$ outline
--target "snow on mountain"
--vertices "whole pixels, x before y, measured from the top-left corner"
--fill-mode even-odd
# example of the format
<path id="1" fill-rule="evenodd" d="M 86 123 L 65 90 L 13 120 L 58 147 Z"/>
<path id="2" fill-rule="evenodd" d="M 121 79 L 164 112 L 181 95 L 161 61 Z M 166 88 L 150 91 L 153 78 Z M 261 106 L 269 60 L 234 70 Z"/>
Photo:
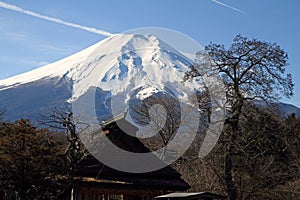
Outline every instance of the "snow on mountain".
<path id="1" fill-rule="evenodd" d="M 31 118 L 48 106 L 53 106 L 64 101 L 70 103 L 86 99 L 86 95 L 96 93 L 96 98 L 101 99 L 103 105 L 100 110 L 108 116 L 111 111 L 109 106 L 111 98 L 115 96 L 119 96 L 124 106 L 127 102 L 132 94 L 136 94 L 138 98 L 144 99 L 160 91 L 168 90 L 174 95 L 179 98 L 188 98 L 188 93 L 193 92 L 196 85 L 190 83 L 186 85 L 187 89 L 186 91 L 181 90 L 184 73 L 188 68 L 192 61 L 181 53 L 156 37 L 152 35 L 124 34 L 119 34 L 107 38 L 88 48 L 66 58 L 20 75 L 5 79 L 0 81 L 0 103 L 6 107 L 8 112 L 15 112 L 14 118 L 20 117 L 29 112 Z M 23 103 L 21 99 L 27 99 Z"/>
<path id="2" fill-rule="evenodd" d="M 129 90 L 135 87 L 139 87 L 147 84 L 150 85 L 157 84 L 162 86 L 168 81 L 182 81 L 183 76 L 183 72 L 187 70 L 191 62 L 190 60 L 168 45 L 154 36 L 124 34 L 126 35 L 117 35 L 102 43 L 97 47 L 95 49 L 82 64 L 81 71 L 72 76 L 73 78 L 74 84 L 72 100 L 76 99 L 86 92 L 90 87 L 95 86 L 102 88 L 104 90 L 110 90 L 113 95 Z"/>
<path id="3" fill-rule="evenodd" d="M 60 76 L 61 77 L 69 72 L 75 69 L 79 66 L 81 62 L 85 60 L 88 55 L 99 45 L 101 45 L 101 44 L 104 40 L 86 49 L 68 57 L 53 63 L 48 64 L 44 66 L 28 72 L 5 79 L 1 80 L 0 81 L 0 90 L 3 90 L 20 85 L 27 84 L 25 83 L 33 82 L 46 77 L 48 78 Z"/>

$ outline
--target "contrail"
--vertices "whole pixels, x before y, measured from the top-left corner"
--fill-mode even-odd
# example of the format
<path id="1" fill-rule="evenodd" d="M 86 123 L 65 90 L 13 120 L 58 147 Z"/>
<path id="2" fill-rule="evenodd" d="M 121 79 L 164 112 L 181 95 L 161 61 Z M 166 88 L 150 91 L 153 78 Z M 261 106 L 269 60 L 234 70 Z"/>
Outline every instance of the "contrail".
<path id="1" fill-rule="evenodd" d="M 213 2 L 223 6 L 231 9 L 241 13 L 243 14 L 247 14 L 247 13 L 239 9 L 229 5 L 221 2 L 217 0 L 210 0 Z"/>
<path id="2" fill-rule="evenodd" d="M 40 14 L 35 12 L 18 7 L 14 5 L 8 4 L 4 2 L 0 1 L 0 7 L 10 10 L 25 14 L 31 16 L 49 21 L 67 26 L 76 28 L 84 30 L 90 32 L 105 36 L 112 36 L 113 34 L 103 30 L 99 30 L 95 28 L 91 27 L 89 27 L 77 24 L 64 21 L 60 19 L 43 15 Z"/>

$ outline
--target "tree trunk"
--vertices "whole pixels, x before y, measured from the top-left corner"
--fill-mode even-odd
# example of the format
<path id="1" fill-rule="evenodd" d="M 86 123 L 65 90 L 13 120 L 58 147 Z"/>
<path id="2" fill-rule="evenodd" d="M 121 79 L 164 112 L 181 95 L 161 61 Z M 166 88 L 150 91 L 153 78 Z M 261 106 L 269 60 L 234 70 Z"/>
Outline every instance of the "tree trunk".
<path id="1" fill-rule="evenodd" d="M 237 191 L 235 186 L 234 179 L 232 174 L 233 168 L 232 159 L 232 155 L 235 141 L 237 132 L 237 130 L 232 129 L 232 133 L 228 150 L 227 154 L 225 158 L 225 178 L 227 189 L 227 190 L 229 197 L 230 200 L 236 200 L 237 196 Z M 232 123 L 232 128 L 234 128 L 233 125 Z"/>
<path id="2" fill-rule="evenodd" d="M 237 191 L 234 180 L 233 174 L 233 166 L 232 157 L 234 150 L 235 145 L 237 136 L 239 133 L 239 118 L 242 111 L 243 101 L 242 97 L 238 95 L 237 101 L 234 107 L 233 108 L 233 114 L 230 120 L 231 132 L 229 144 L 227 152 L 225 159 L 225 170 L 224 168 L 225 175 L 225 179 L 227 190 L 229 197 L 230 200 L 236 200 L 238 195 L 237 196 Z"/>

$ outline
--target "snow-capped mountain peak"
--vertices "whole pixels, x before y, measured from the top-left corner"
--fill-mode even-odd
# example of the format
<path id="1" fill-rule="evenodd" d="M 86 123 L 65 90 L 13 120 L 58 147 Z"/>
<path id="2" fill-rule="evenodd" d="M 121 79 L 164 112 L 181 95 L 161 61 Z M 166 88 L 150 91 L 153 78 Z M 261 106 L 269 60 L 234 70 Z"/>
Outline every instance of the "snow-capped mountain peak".
<path id="1" fill-rule="evenodd" d="M 67 80 L 69 85 L 71 95 L 65 101 L 70 102 L 74 102 L 83 95 L 87 93 L 90 88 L 98 88 L 109 93 L 108 96 L 121 95 L 125 95 L 127 99 L 131 93 L 139 87 L 144 89 L 137 94 L 141 98 L 146 98 L 150 95 L 165 88 L 176 88 L 173 82 L 179 83 L 183 81 L 184 72 L 188 70 L 188 66 L 193 62 L 188 58 L 155 36 L 151 35 L 131 34 L 118 34 L 107 38 L 75 54 L 63 59 L 39 68 L 4 80 L 0 80 L 0 92 L 12 92 L 15 88 L 19 88 L 28 85 L 35 87 L 40 83 L 48 81 L 47 84 L 54 84 L 51 88 L 56 89 L 55 83 L 49 83 L 49 80 L 59 82 L 59 80 Z M 179 92 L 175 95 L 185 96 Z M 35 94 L 27 98 L 33 99 Z M 54 105 L 56 102 L 52 99 Z M 35 89 L 36 93 L 40 93 Z M 43 104 L 47 105 L 47 101 Z M 38 87 L 43 87 L 42 84 Z"/>
<path id="2" fill-rule="evenodd" d="M 151 76 L 153 81 L 164 78 L 159 71 L 163 68 L 170 68 L 175 67 L 178 71 L 183 70 L 182 67 L 185 68 L 190 64 L 190 60 L 168 45 L 154 36 L 149 35 L 123 34 L 120 34 L 107 38 L 88 48 L 66 58 L 37 69 L 6 79 L 0 81 L 1 90 L 46 78 L 55 77 L 61 77 L 65 76 L 71 79 L 75 85 L 80 83 L 81 89 L 86 91 L 90 86 L 97 86 L 99 80 L 108 90 L 110 87 L 106 81 L 115 82 L 112 80 L 123 80 L 128 73 L 132 75 L 137 76 L 147 73 L 148 76 Z M 144 68 L 137 75 L 137 69 L 133 68 Z M 81 91 L 80 94 L 75 94 L 74 98 L 76 98 L 85 91 Z M 82 83 L 86 81 L 86 85 Z M 147 69 L 143 67 L 148 66 Z"/>
<path id="3" fill-rule="evenodd" d="M 80 71 L 72 76 L 74 83 L 74 87 L 73 100 L 79 97 L 87 91 L 89 87 L 96 86 L 106 90 L 110 90 L 114 94 L 128 90 L 139 85 L 154 84 L 152 83 L 161 84 L 167 81 L 182 80 L 183 72 L 187 70 L 191 62 L 190 60 L 168 45 L 154 36 L 148 35 L 143 35 L 124 34 L 114 36 L 97 47 L 94 50 L 82 64 L 81 62 Z"/>

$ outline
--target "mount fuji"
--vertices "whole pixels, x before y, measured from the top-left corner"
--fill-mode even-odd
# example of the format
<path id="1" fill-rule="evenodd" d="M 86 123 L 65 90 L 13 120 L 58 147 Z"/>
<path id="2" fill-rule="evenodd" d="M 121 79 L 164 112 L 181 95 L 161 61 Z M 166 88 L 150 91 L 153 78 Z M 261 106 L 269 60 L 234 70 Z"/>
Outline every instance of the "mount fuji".
<path id="1" fill-rule="evenodd" d="M 28 118 L 32 120 L 38 119 L 44 112 L 54 107 L 59 108 L 68 104 L 77 107 L 77 112 L 91 113 L 96 111 L 96 116 L 99 121 L 103 121 L 123 112 L 128 110 L 129 105 L 139 103 L 154 96 L 171 100 L 182 100 L 187 103 L 192 98 L 191 95 L 200 92 L 202 87 L 200 80 L 197 79 L 187 83 L 183 83 L 184 72 L 186 72 L 193 63 L 192 59 L 186 56 L 187 54 L 180 52 L 155 36 L 151 35 L 131 34 L 116 34 L 101 41 L 73 55 L 58 61 L 28 72 L 6 79 L 0 80 L 0 109 L 6 109 L 5 119 L 11 121 L 23 118 Z M 287 114 L 294 112 L 300 117 L 300 109 L 291 105 L 279 104 L 280 108 Z"/>
<path id="2" fill-rule="evenodd" d="M 131 99 L 137 99 L 141 100 L 146 99 L 155 94 L 168 95 L 174 98 L 189 99 L 189 93 L 195 93 L 195 88 L 200 88 L 198 79 L 188 84 L 182 83 L 184 73 L 192 63 L 192 60 L 160 39 L 152 35 L 130 34 L 117 34 L 103 40 L 88 48 L 66 58 L 39 68 L 4 80 L 0 80 L 0 106 L 6 110 L 5 117 L 9 120 L 15 120 L 21 118 L 29 118 L 34 120 L 47 109 L 55 107 L 59 107 L 67 103 L 72 104 L 79 102 L 86 104 L 95 103 L 97 115 L 102 119 L 99 120 L 106 120 L 116 113 L 124 112 Z"/>

